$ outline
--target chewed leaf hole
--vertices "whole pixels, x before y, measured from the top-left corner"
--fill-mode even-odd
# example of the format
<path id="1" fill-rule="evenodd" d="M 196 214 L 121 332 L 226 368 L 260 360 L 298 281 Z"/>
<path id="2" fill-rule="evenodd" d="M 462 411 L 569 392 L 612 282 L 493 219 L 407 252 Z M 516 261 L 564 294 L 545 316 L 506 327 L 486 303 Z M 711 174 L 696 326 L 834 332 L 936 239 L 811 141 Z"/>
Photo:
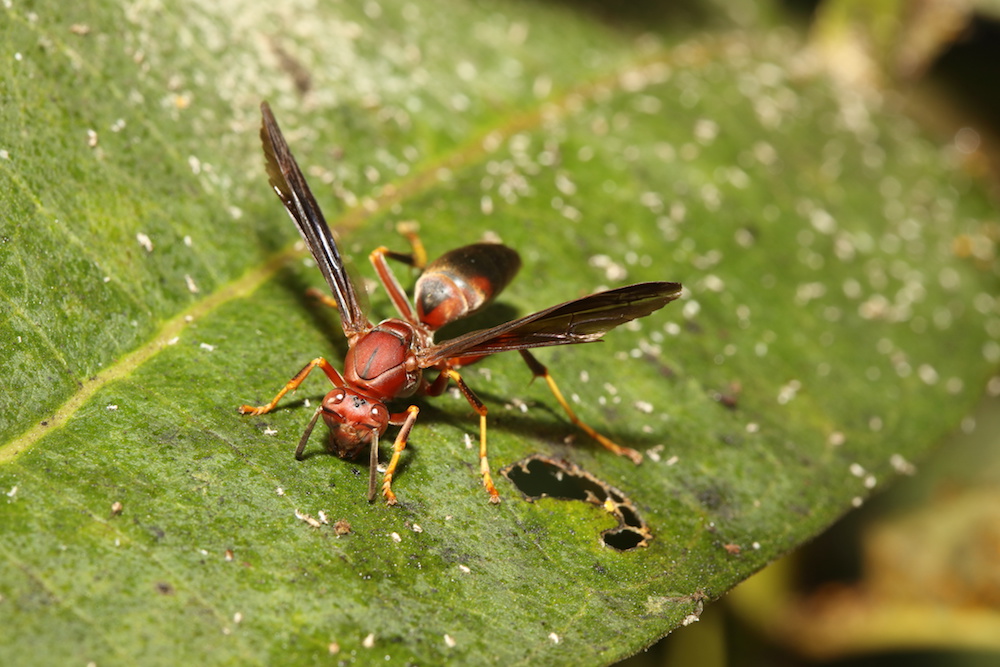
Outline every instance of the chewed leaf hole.
<path id="1" fill-rule="evenodd" d="M 630 500 L 620 491 L 570 462 L 541 455 L 533 455 L 502 468 L 501 473 L 517 487 L 529 502 L 545 497 L 567 500 L 580 500 L 599 507 L 616 518 L 620 525 L 602 532 L 601 537 L 604 544 L 619 551 L 624 551 L 647 546 L 652 534 Z"/>

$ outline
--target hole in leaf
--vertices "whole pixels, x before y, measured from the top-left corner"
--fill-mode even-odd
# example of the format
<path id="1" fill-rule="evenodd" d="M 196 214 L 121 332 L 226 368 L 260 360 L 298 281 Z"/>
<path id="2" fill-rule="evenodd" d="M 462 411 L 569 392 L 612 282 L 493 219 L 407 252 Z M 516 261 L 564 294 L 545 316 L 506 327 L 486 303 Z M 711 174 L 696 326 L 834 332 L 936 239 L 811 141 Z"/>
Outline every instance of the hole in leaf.
<path id="1" fill-rule="evenodd" d="M 632 503 L 622 492 L 597 478 L 571 462 L 536 454 L 502 468 L 500 472 L 518 488 L 529 502 L 545 497 L 567 500 L 580 500 L 599 507 L 616 518 L 620 525 L 602 532 L 601 538 L 605 545 L 620 551 L 624 551 L 647 546 L 652 534 Z"/>

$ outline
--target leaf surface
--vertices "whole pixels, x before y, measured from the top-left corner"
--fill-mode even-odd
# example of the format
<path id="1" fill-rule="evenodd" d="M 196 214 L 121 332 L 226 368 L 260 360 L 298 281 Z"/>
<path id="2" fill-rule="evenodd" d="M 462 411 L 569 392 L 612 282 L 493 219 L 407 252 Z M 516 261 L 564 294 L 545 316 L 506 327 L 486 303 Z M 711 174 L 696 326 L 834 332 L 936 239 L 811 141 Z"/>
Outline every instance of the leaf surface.
<path id="1" fill-rule="evenodd" d="M 313 663 L 334 652 L 346 662 L 610 663 L 652 642 L 769 561 L 813 536 L 894 477 L 899 462 L 916 460 L 966 412 L 1000 357 L 996 267 L 989 261 L 995 209 L 949 151 L 931 143 L 888 103 L 833 88 L 820 74 L 786 69 L 800 49 L 793 32 L 760 28 L 714 32 L 686 22 L 653 39 L 560 6 L 519 3 L 337 3 L 276 6 L 258 2 L 130 4 L 98 0 L 68 7 L 51 1 L 3 8 L 0 138 L 0 360 L 5 382 L 0 407 L 0 662 L 47 661 Z M 313 377 L 275 413 L 247 419 L 236 406 L 267 401 L 308 360 L 322 355 L 338 366 L 345 350 L 337 316 L 303 294 L 324 281 L 295 248 L 295 229 L 268 188 L 257 133 L 260 100 L 268 98 L 325 213 L 368 283 L 364 255 L 380 244 L 404 250 L 395 222 L 415 218 L 432 256 L 492 234 L 521 252 L 525 268 L 478 325 L 487 326 L 607 287 L 660 279 L 685 283 L 683 299 L 597 343 L 538 352 L 583 420 L 647 457 L 639 467 L 586 440 L 515 354 L 500 355 L 466 369 L 465 377 L 489 407 L 490 460 L 504 503 L 489 507 L 477 470 L 477 419 L 460 396 L 425 401 L 394 485 L 400 507 L 365 502 L 367 465 L 323 455 L 316 437 L 302 463 L 291 455 L 313 406 L 330 387 Z M 532 455 L 565 458 L 624 495 L 653 534 L 649 546 L 620 552 L 600 541 L 616 518 L 593 504 L 547 498 L 528 503 L 497 470 Z M 373 319 L 393 315 L 384 293 L 374 290 Z"/>

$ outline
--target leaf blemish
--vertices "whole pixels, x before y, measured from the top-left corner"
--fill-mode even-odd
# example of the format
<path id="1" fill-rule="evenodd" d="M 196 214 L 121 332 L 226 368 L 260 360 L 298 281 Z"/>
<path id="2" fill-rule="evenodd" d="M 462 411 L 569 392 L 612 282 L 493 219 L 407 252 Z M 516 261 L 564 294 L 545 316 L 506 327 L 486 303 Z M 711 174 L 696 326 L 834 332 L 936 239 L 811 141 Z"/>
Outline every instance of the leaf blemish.
<path id="1" fill-rule="evenodd" d="M 570 462 L 560 459 L 534 454 L 503 468 L 500 472 L 517 487 L 529 502 L 546 497 L 567 500 L 580 500 L 601 508 L 618 520 L 618 526 L 601 532 L 601 539 L 604 544 L 619 551 L 626 551 L 647 546 L 652 534 L 632 503 L 622 492 Z"/>

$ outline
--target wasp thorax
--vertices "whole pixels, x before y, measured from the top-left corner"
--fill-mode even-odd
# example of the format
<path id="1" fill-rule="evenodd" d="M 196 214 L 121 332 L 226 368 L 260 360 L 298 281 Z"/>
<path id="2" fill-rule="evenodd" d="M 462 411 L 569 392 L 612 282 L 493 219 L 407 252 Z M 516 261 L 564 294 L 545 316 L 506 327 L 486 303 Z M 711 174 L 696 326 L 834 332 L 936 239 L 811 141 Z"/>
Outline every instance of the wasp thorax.
<path id="1" fill-rule="evenodd" d="M 371 396 L 387 399 L 408 396 L 414 393 L 419 385 L 421 373 L 419 368 L 407 369 L 407 362 L 413 356 L 413 347 L 416 334 L 412 326 L 400 321 L 388 320 L 382 322 L 364 335 L 349 349 L 345 359 L 344 381 L 348 385 L 359 388 Z"/>
<path id="2" fill-rule="evenodd" d="M 327 448 L 342 458 L 353 459 L 367 445 L 371 443 L 374 437 L 385 432 L 389 423 L 389 414 L 385 405 L 360 393 L 347 389 L 339 388 L 329 393 L 323 400 L 322 409 L 323 418 L 331 430 Z"/>

